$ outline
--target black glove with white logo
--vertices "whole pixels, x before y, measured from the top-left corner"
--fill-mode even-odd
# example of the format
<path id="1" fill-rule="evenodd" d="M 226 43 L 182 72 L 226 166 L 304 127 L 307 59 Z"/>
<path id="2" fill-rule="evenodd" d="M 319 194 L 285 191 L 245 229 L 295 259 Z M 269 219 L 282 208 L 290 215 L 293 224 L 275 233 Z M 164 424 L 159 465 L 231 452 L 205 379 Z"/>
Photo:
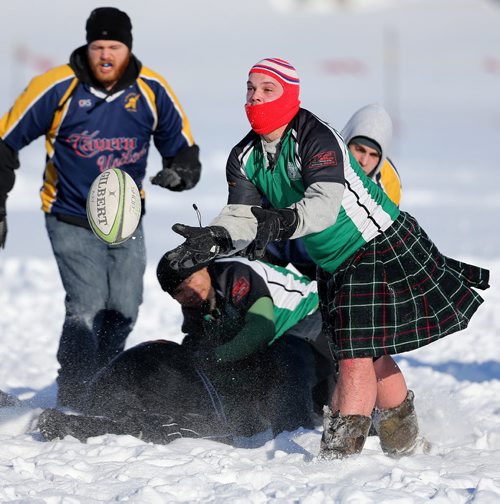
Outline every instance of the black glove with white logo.
<path id="1" fill-rule="evenodd" d="M 187 239 L 184 243 L 166 254 L 172 268 L 177 270 L 193 268 L 208 263 L 219 255 L 223 255 L 229 253 L 233 248 L 232 240 L 228 232 L 224 227 L 218 226 L 198 227 L 186 226 L 182 224 L 176 224 L 171 228 L 176 232 Z"/>
<path id="2" fill-rule="evenodd" d="M 199 160 L 199 149 L 197 145 L 193 145 L 180 150 L 174 158 L 163 158 L 163 169 L 158 172 L 155 176 L 150 179 L 151 183 L 177 192 L 193 188 L 198 183 L 201 173 L 201 164 Z"/>
<path id="3" fill-rule="evenodd" d="M 265 209 L 255 206 L 250 209 L 257 219 L 257 231 L 255 239 L 246 249 L 246 255 L 250 260 L 254 260 L 263 257 L 267 246 L 270 242 L 287 240 L 292 236 L 296 229 L 298 224 L 298 218 L 296 210 L 287 208 L 281 209 Z"/>

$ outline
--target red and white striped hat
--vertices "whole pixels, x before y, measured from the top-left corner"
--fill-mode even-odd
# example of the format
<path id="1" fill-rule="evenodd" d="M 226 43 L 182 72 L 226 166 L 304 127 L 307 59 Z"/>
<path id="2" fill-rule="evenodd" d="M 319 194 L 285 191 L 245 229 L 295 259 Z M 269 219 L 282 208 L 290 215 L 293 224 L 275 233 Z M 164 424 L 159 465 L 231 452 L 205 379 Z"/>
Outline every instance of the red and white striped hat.
<path id="1" fill-rule="evenodd" d="M 278 80 L 284 86 L 292 85 L 299 86 L 300 82 L 296 69 L 288 62 L 284 60 L 276 58 L 265 58 L 257 63 L 250 69 L 249 73 L 263 73 L 271 76 Z"/>
<path id="2" fill-rule="evenodd" d="M 283 94 L 274 101 L 253 105 L 248 102 L 245 106 L 246 113 L 253 130 L 259 134 L 267 134 L 290 122 L 299 110 L 300 104 L 299 96 L 300 88 L 300 81 L 296 69 L 288 62 L 284 60 L 276 58 L 265 58 L 251 67 L 249 74 L 256 73 L 261 73 L 272 77 L 283 87 Z"/>

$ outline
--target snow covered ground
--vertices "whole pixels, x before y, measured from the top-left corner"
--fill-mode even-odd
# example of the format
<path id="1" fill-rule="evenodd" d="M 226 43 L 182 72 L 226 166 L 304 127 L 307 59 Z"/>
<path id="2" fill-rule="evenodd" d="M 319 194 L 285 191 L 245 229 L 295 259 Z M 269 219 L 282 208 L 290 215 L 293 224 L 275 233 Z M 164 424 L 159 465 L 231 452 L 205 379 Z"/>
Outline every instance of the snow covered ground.
<path id="1" fill-rule="evenodd" d="M 485 295 L 486 300 L 468 330 L 444 339 L 426 348 L 400 356 L 399 362 L 416 397 L 416 404 L 423 433 L 433 445 L 431 452 L 395 461 L 383 455 L 376 438 L 370 438 L 362 455 L 345 461 L 316 461 L 322 429 L 287 432 L 262 444 L 255 439 L 235 448 L 205 440 L 182 439 L 165 446 L 147 444 L 132 437 L 108 435 L 94 438 L 84 445 L 72 438 L 51 442 L 42 442 L 35 426 L 35 419 L 41 408 L 54 405 L 57 337 L 63 316 L 63 295 L 53 262 L 48 260 L 12 258 L 1 264 L 0 273 L 2 315 L 0 325 L 2 335 L 0 381 L 3 388 L 23 398 L 23 407 L 0 410 L 0 502 L 45 503 L 84 503 L 124 501 L 140 503 L 191 502 L 261 503 L 268 502 L 417 503 L 431 500 L 438 503 L 497 503 L 500 498 L 500 347 L 497 342 L 500 331 L 500 261 L 480 261 L 492 270 L 492 287 Z M 147 293 L 138 325 L 130 344 L 146 339 L 167 338 L 178 340 L 179 314 L 177 305 L 158 288 L 151 268 L 146 277 Z"/>
<path id="2" fill-rule="evenodd" d="M 433 443 L 431 452 L 396 461 L 383 456 L 375 438 L 370 438 L 362 455 L 345 461 L 316 461 L 322 429 L 287 432 L 274 439 L 249 440 L 234 448 L 208 441 L 180 439 L 167 446 L 150 445 L 126 436 L 101 436 L 84 445 L 71 438 L 51 443 L 42 442 L 35 426 L 40 409 L 55 405 L 56 350 L 63 317 L 63 292 L 45 233 L 37 195 L 44 155 L 41 140 L 21 152 L 22 167 L 8 203 L 9 235 L 6 249 L 0 252 L 0 388 L 20 396 L 23 406 L 0 411 L 0 502 L 35 503 L 87 503 L 123 501 L 139 503 L 188 502 L 262 503 L 266 502 L 411 503 L 500 503 L 500 223 L 500 173 L 496 151 L 500 134 L 500 5 L 492 0 L 446 0 L 352 1 L 352 8 L 326 8 L 327 0 L 317 0 L 308 10 L 297 0 L 255 0 L 251 3 L 230 0 L 167 2 L 109 1 L 130 13 L 134 26 L 134 50 L 143 61 L 165 75 L 182 101 L 202 150 L 204 172 L 199 186 L 188 193 L 174 194 L 148 185 L 146 294 L 137 325 L 127 344 L 158 338 L 179 339 L 180 309 L 156 284 L 154 269 L 159 256 L 181 240 L 169 230 L 172 222 L 196 223 L 192 202 L 199 206 L 206 224 L 225 200 L 224 162 L 230 148 L 248 128 L 243 110 L 246 70 L 261 57 L 283 57 L 295 63 L 303 82 L 302 103 L 340 130 L 353 111 L 368 102 L 384 102 L 396 120 L 398 133 L 392 155 L 404 179 L 403 208 L 417 217 L 444 253 L 491 269 L 491 288 L 484 293 L 485 301 L 468 329 L 422 349 L 399 356 L 399 362 L 415 395 L 422 433 Z M 0 82 L 0 115 L 46 58 L 57 64 L 66 61 L 70 51 L 84 40 L 84 22 L 92 8 L 100 3 L 22 0 L 3 4 L 0 20 L 0 63 L 5 72 Z M 150 156 L 151 174 L 161 165 L 156 155 Z"/>

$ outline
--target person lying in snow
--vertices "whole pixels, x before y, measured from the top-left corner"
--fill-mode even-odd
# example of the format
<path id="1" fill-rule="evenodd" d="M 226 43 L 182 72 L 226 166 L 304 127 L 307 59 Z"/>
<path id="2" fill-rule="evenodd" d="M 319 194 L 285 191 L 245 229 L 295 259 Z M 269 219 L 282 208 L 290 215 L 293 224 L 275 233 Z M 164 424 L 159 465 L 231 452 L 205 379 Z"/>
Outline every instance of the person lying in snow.
<path id="1" fill-rule="evenodd" d="M 241 258 L 221 259 L 208 265 L 180 271 L 172 269 L 164 256 L 158 265 L 157 274 L 161 287 L 183 305 L 183 344 L 163 340 L 146 342 L 123 352 L 98 374 L 91 383 L 82 415 L 71 415 L 51 408 L 40 415 L 39 427 L 44 438 L 49 440 L 71 435 L 81 440 L 104 433 L 127 434 L 156 443 L 167 443 L 179 437 L 204 437 L 230 442 L 237 436 L 248 437 L 271 429 L 274 434 L 314 426 L 313 387 L 334 372 L 334 365 L 325 348 L 314 349 L 314 342 L 321 329 L 316 283 L 287 269 Z"/>

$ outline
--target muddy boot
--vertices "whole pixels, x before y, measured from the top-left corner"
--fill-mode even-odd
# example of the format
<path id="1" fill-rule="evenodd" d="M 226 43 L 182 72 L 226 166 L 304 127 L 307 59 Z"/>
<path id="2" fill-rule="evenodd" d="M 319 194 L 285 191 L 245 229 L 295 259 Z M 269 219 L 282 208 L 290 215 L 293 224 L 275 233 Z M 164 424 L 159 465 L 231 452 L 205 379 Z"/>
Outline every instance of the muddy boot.
<path id="1" fill-rule="evenodd" d="M 381 446 L 384 453 L 392 457 L 400 457 L 412 454 L 416 447 L 417 441 L 417 437 L 419 432 L 416 412 L 414 408 L 414 393 L 409 389 L 405 400 L 398 406 L 390 409 L 376 410 L 373 416 L 373 423 L 379 437 Z"/>
<path id="2" fill-rule="evenodd" d="M 341 415 L 340 412 L 333 414 L 328 406 L 324 406 L 323 412 L 324 416 L 323 424 L 324 428 L 320 446 L 320 451 L 318 457 L 321 459 L 340 459 L 352 455 L 360 453 L 362 450 L 370 428 L 371 422 L 371 417 L 360 415 Z"/>

